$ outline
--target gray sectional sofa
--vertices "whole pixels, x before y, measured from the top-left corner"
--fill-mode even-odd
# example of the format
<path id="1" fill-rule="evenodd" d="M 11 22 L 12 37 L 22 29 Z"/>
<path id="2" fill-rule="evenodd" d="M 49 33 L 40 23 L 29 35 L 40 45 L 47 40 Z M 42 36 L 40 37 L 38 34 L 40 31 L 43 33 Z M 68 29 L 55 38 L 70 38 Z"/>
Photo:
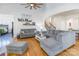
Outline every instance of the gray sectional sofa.
<path id="1" fill-rule="evenodd" d="M 50 31 L 42 32 L 42 35 L 46 37 L 46 38 L 43 39 L 39 38 L 41 48 L 50 56 L 52 56 L 56 55 L 62 51 L 66 49 L 75 44 L 75 32 L 71 31 L 66 31 L 54 30 L 55 31 Z"/>

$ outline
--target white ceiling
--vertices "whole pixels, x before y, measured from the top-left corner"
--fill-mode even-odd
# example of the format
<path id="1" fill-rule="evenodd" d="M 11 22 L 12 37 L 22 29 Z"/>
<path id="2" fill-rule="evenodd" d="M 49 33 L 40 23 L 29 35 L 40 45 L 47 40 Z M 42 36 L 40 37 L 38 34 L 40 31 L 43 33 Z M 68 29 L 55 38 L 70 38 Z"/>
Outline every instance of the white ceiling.
<path id="1" fill-rule="evenodd" d="M 60 15 L 65 16 L 72 15 L 79 14 L 79 9 L 75 9 L 73 10 L 65 11 L 57 14 L 55 15 Z"/>
<path id="2" fill-rule="evenodd" d="M 14 14 L 27 13 L 32 13 L 36 12 L 41 13 L 39 12 L 44 12 L 49 9 L 54 10 L 60 6 L 67 5 L 74 5 L 72 6 L 73 8 L 75 4 L 71 4 L 59 3 L 44 3 L 44 5 L 42 6 L 43 7 L 36 10 L 32 9 L 34 10 L 30 10 L 29 8 L 25 8 L 25 6 L 23 5 L 20 4 L 22 3 L 0 3 L 0 14 Z M 75 13 L 79 13 L 79 9 L 75 10 L 66 11 L 58 14 L 60 14 L 65 15 Z M 79 5 L 78 3 L 77 5 Z M 49 12 L 49 11 L 48 10 L 48 12 Z M 52 13 L 53 13 L 53 12 L 52 11 Z"/>
<path id="3" fill-rule="evenodd" d="M 30 12 L 34 11 L 33 12 L 41 10 L 39 11 L 41 11 L 45 9 L 45 4 L 42 6 L 43 7 L 36 10 L 32 9 L 34 10 L 30 10 L 29 8 L 25 8 L 25 5 L 21 5 L 21 3 L 0 3 L 0 13 L 5 14 L 14 14 L 18 13 L 16 14 L 21 13 L 25 13 L 26 12 L 27 14 L 27 11 Z"/>

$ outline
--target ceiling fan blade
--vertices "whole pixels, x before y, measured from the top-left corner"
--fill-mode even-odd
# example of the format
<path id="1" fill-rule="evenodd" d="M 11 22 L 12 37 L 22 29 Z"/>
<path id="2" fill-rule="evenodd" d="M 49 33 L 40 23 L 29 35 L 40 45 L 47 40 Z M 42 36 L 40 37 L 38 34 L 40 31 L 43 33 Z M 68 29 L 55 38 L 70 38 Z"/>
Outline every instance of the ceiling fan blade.
<path id="1" fill-rule="evenodd" d="M 43 3 L 24 3 L 20 5 L 25 5 L 25 8 L 28 8 L 29 6 L 30 10 L 33 9 L 41 8 L 41 5 L 43 5 Z"/>
<path id="2" fill-rule="evenodd" d="M 37 9 L 35 5 L 33 8 L 36 9 Z"/>
<path id="3" fill-rule="evenodd" d="M 30 9 L 32 9 L 32 6 L 30 6 Z"/>
<path id="4" fill-rule="evenodd" d="M 43 3 L 39 3 L 36 5 L 43 5 Z"/>
<path id="5" fill-rule="evenodd" d="M 27 8 L 30 6 L 30 5 L 26 6 L 24 7 Z"/>
<path id="6" fill-rule="evenodd" d="M 41 7 L 36 5 L 36 7 L 41 8 Z"/>
<path id="7" fill-rule="evenodd" d="M 26 5 L 26 3 L 22 3 L 19 5 Z"/>

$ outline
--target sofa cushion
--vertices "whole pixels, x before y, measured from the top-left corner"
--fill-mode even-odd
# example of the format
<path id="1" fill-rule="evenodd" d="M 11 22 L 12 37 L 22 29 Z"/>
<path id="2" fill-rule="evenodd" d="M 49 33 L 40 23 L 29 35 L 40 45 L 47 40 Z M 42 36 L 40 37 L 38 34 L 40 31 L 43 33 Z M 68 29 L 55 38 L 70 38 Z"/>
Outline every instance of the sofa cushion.
<path id="1" fill-rule="evenodd" d="M 42 41 L 43 44 L 49 48 L 53 48 L 58 46 L 62 43 L 58 41 L 53 38 L 48 38 L 50 39 L 44 39 L 46 40 Z"/>

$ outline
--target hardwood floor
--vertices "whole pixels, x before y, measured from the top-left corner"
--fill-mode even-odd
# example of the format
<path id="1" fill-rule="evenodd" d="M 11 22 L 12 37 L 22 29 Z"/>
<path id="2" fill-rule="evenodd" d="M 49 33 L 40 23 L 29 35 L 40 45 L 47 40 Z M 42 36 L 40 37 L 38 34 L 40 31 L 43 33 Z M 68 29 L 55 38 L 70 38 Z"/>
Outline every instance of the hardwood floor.
<path id="1" fill-rule="evenodd" d="M 46 55 L 45 51 L 42 50 L 40 46 L 40 43 L 34 38 L 28 38 L 24 39 L 15 39 L 18 41 L 24 41 L 28 42 L 29 46 L 28 44 L 28 48 L 27 51 L 21 56 L 47 56 L 47 53 Z M 79 40 L 77 40 L 76 44 L 67 49 L 63 51 L 59 54 L 56 56 L 79 56 Z"/>
<path id="2" fill-rule="evenodd" d="M 22 55 L 24 56 L 47 56 L 47 55 L 42 49 L 40 46 L 40 43 L 34 38 L 27 38 L 25 39 L 15 39 L 18 41 L 24 41 L 28 42 L 28 47 L 27 51 Z"/>

